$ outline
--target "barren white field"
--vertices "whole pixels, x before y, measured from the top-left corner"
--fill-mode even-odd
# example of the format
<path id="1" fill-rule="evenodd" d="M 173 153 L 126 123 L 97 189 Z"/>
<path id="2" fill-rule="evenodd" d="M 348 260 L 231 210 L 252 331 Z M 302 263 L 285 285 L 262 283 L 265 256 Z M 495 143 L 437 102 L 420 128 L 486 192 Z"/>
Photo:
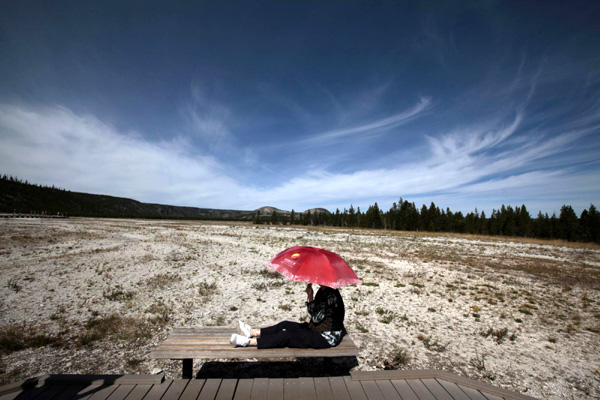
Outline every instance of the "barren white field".
<path id="1" fill-rule="evenodd" d="M 376 231 L 280 227 L 194 222 L 88 219 L 61 220 L 0 220 L 0 269 L 3 275 L 0 290 L 0 377 L 4 383 L 48 373 L 150 373 L 158 367 L 171 377 L 180 376 L 180 362 L 150 359 L 149 353 L 175 325 L 229 325 L 234 332 L 236 321 L 241 318 L 253 325 L 266 325 L 286 319 L 299 321 L 305 318 L 303 283 L 291 282 L 264 268 L 271 257 L 289 246 L 306 245 L 321 247 L 341 254 L 355 270 L 365 285 L 340 289 L 346 305 L 346 327 L 360 349 L 357 370 L 438 368 L 543 399 L 600 399 L 600 247 L 591 246 Z"/>

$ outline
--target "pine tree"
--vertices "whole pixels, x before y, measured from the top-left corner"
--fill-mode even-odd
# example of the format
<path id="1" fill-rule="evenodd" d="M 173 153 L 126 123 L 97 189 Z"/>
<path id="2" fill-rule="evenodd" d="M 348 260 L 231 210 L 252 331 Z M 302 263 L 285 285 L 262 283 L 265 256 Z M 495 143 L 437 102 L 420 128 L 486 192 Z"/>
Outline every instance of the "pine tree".
<path id="1" fill-rule="evenodd" d="M 270 221 L 272 225 L 276 225 L 278 222 L 277 214 L 275 210 L 274 209 L 272 215 L 271 213 L 271 217 Z"/>
<path id="2" fill-rule="evenodd" d="M 593 242 L 600 243 L 600 213 L 593 204 L 591 204 L 588 212 L 588 216 L 587 229 L 589 241 Z"/>
<path id="3" fill-rule="evenodd" d="M 257 210 L 254 216 L 253 223 L 256 224 L 260 224 L 260 210 Z"/>
<path id="4" fill-rule="evenodd" d="M 348 226 L 351 227 L 355 227 L 357 226 L 357 222 L 355 211 L 352 204 L 351 203 L 348 214 Z"/>
<path id="5" fill-rule="evenodd" d="M 290 224 L 293 225 L 295 224 L 295 213 L 294 209 L 291 210 L 290 219 Z"/>
<path id="6" fill-rule="evenodd" d="M 579 240 L 580 235 L 579 230 L 579 222 L 577 216 L 571 206 L 563 205 L 560 212 L 559 221 L 559 232 L 560 238 L 569 241 L 575 241 Z"/>

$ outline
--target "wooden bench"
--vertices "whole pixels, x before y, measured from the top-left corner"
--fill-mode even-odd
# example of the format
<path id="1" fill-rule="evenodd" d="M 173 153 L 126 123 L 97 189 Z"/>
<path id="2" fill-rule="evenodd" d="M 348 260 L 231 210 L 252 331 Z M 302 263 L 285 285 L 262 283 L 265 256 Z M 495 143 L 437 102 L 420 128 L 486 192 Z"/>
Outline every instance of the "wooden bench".
<path id="1" fill-rule="evenodd" d="M 193 359 L 224 359 L 228 360 L 249 359 L 268 361 L 281 359 L 322 357 L 327 359 L 335 357 L 358 357 L 358 349 L 347 334 L 338 346 L 326 349 L 300 349 L 294 348 L 258 349 L 254 347 L 235 347 L 229 343 L 231 335 L 236 332 L 236 328 L 226 327 L 176 327 L 169 335 L 165 341 L 159 344 L 157 348 L 151 352 L 151 359 L 164 359 L 183 360 L 183 379 L 191 379 L 193 374 Z"/>

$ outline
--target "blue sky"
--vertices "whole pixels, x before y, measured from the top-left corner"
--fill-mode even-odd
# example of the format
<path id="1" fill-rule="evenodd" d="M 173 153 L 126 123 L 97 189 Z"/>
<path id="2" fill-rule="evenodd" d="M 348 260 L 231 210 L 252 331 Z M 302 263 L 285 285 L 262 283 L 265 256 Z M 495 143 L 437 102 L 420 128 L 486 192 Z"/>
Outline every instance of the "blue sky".
<path id="1" fill-rule="evenodd" d="M 128 197 L 147 202 L 214 208 L 253 209 L 266 205 L 287 209 L 367 207 L 375 202 L 385 211 L 401 197 L 419 205 L 435 202 L 437 206 L 465 212 L 525 204 L 531 213 L 558 212 L 563 204 L 572 205 L 578 213 L 593 203 L 600 207 L 600 2 L 507 1 L 439 2 L 285 1 L 263 2 L 206 1 L 202 2 L 60 1 L 0 1 L 0 173 L 78 191 Z"/>

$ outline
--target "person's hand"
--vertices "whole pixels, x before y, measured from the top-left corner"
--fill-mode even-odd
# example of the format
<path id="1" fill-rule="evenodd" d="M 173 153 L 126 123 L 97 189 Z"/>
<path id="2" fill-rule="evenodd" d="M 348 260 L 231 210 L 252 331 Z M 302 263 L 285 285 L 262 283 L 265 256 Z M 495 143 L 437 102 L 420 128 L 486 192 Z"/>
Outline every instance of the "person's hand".
<path id="1" fill-rule="evenodd" d="M 308 296 L 308 302 L 312 302 L 314 298 L 313 297 L 314 293 L 313 292 L 312 284 L 310 283 L 308 283 L 306 288 L 306 292 Z"/>

